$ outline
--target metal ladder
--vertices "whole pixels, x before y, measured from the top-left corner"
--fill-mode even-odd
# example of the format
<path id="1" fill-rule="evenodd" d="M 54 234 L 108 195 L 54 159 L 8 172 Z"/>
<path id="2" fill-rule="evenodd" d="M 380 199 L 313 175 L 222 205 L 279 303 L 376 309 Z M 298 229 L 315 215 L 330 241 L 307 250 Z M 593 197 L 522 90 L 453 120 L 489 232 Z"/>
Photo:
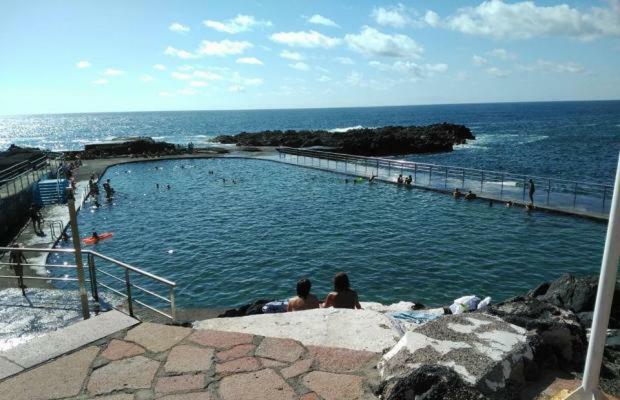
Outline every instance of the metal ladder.
<path id="1" fill-rule="evenodd" d="M 60 220 L 54 220 L 52 221 L 48 221 L 47 225 L 49 229 L 51 237 L 53 241 L 57 240 L 61 236 L 63 231 L 64 231 L 64 226 L 62 221 Z"/>

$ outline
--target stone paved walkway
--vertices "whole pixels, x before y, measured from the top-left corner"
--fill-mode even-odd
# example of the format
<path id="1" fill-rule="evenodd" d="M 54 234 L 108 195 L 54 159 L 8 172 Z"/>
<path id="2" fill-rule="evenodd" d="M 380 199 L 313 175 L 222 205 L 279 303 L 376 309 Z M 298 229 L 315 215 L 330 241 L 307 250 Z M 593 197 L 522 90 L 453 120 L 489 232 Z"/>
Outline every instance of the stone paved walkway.
<path id="1" fill-rule="evenodd" d="M 381 355 L 372 352 L 303 345 L 293 340 L 257 336 L 249 334 L 208 330 L 199 330 L 148 323 L 143 323 L 127 331 L 123 331 L 47 363 L 0 382 L 0 399 L 24 400 L 65 399 L 146 400 L 154 399 L 175 400 L 293 400 L 321 400 L 374 399 L 371 388 L 379 381 L 375 366 Z"/>

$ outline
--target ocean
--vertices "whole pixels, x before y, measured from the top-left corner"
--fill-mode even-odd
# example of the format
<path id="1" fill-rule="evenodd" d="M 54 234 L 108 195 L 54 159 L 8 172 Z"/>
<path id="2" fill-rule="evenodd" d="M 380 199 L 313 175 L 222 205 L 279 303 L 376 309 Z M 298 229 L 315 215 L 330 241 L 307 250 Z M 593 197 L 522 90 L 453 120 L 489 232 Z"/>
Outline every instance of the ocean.
<path id="1" fill-rule="evenodd" d="M 478 139 L 458 147 L 452 153 L 397 157 L 426 162 L 608 184 L 612 183 L 620 145 L 620 101 L 593 101 L 589 102 L 545 102 L 349 108 L 274 110 L 153 112 L 32 115 L 0 117 L 0 149 L 5 149 L 12 143 L 22 146 L 34 146 L 57 151 L 82 149 L 84 144 L 129 136 L 148 136 L 173 143 L 207 145 L 214 136 L 272 129 L 311 129 L 344 130 L 355 127 L 374 127 L 390 125 L 423 125 L 444 122 L 463 124 L 469 127 Z"/>

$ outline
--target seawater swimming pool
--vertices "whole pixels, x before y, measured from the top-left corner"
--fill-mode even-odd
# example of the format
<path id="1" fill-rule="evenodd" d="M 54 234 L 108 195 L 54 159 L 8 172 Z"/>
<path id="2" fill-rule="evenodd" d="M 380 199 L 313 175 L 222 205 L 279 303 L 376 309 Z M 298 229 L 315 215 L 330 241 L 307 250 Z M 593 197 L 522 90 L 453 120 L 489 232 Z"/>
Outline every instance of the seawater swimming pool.
<path id="1" fill-rule="evenodd" d="M 296 281 L 303 276 L 313 281 L 313 292 L 322 298 L 330 290 L 332 276 L 339 271 L 346 271 L 363 301 L 395 302 L 401 300 L 420 301 L 427 304 L 445 304 L 464 294 L 490 295 L 496 301 L 523 293 L 542 281 L 552 279 L 566 272 L 585 274 L 599 271 L 606 225 L 588 220 L 536 212 L 529 214 L 518 208 L 511 209 L 476 201 L 456 200 L 446 195 L 387 184 L 346 183 L 342 175 L 255 159 L 214 158 L 123 164 L 109 168 L 102 179 L 110 178 L 117 194 L 111 203 L 102 200 L 101 208 L 91 208 L 87 202 L 79 214 L 79 227 L 83 237 L 93 232 L 114 232 L 113 239 L 100 242 L 92 247 L 97 251 L 177 282 L 177 306 L 184 308 L 209 308 L 234 306 L 261 298 L 284 298 L 294 294 Z"/>

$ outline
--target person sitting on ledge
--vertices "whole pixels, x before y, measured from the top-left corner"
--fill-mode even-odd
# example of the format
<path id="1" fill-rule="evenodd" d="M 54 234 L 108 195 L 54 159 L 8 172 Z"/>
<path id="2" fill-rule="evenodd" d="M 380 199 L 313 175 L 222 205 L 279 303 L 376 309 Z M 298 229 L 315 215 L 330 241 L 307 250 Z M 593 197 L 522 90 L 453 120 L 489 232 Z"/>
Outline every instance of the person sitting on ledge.
<path id="1" fill-rule="evenodd" d="M 405 177 L 404 183 L 407 185 L 411 185 L 413 180 L 412 176 L 410 174 L 406 179 Z"/>
<path id="2" fill-rule="evenodd" d="M 403 184 L 403 178 L 402 174 L 399 174 L 398 178 L 397 179 L 397 184 Z"/>
<path id="3" fill-rule="evenodd" d="M 288 305 L 287 311 L 299 311 L 312 309 L 319 308 L 319 302 L 316 296 L 310 293 L 311 283 L 309 279 L 303 278 L 298 281 L 296 290 L 297 296 L 289 300 Z"/>
<path id="4" fill-rule="evenodd" d="M 358 299 L 358 293 L 350 288 L 350 283 L 347 274 L 343 272 L 340 272 L 335 275 L 333 282 L 334 286 L 334 291 L 328 294 L 322 306 L 324 308 L 333 307 L 338 308 L 362 309 Z"/>
<path id="5" fill-rule="evenodd" d="M 452 193 L 453 197 L 458 198 L 462 197 L 463 195 L 463 193 L 457 188 L 455 188 Z"/>
<path id="6" fill-rule="evenodd" d="M 477 198 L 476 194 L 474 194 L 470 189 L 466 195 L 465 194 L 465 199 L 468 200 L 472 200 Z"/>

